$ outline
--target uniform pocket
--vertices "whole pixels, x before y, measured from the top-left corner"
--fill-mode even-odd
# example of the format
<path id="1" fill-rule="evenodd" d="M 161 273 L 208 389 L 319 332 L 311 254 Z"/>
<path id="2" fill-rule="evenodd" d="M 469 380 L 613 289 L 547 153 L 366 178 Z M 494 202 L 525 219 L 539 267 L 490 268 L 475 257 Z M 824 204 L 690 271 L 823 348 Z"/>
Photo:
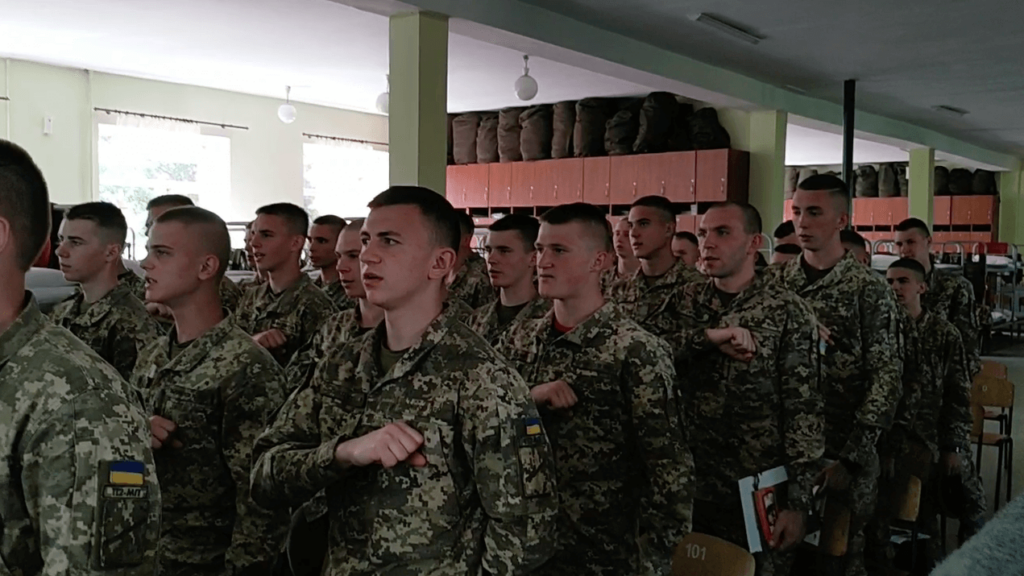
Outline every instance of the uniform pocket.
<path id="1" fill-rule="evenodd" d="M 100 507 L 96 532 L 99 568 L 106 569 L 139 565 L 144 561 L 148 551 L 155 549 L 159 533 L 159 525 L 155 518 L 151 518 L 151 514 L 155 515 L 153 503 L 146 486 L 132 487 L 106 486 L 100 497 Z"/>

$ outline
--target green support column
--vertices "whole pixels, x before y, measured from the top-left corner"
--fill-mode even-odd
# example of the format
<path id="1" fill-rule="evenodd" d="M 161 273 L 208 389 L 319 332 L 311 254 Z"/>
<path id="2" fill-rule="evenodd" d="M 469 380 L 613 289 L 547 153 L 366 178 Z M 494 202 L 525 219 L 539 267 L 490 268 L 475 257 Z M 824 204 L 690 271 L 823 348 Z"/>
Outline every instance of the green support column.
<path id="1" fill-rule="evenodd" d="M 447 133 L 446 124 L 447 100 L 448 18 L 438 14 L 419 12 L 398 14 L 390 17 L 390 84 L 389 129 L 390 179 L 391 185 L 420 185 L 444 195 L 447 158 Z"/>
<path id="2" fill-rule="evenodd" d="M 999 217 L 998 240 L 1005 243 L 1018 244 L 1024 243 L 1024 231 L 1018 232 L 1024 222 L 1024 200 L 1022 196 L 1024 192 L 1024 174 L 1021 169 L 1014 169 L 1000 174 L 999 189 L 1000 204 L 999 209 Z"/>
<path id="3" fill-rule="evenodd" d="M 785 161 L 787 122 L 788 114 L 784 111 L 759 111 L 750 113 L 750 166 L 749 203 L 760 211 L 764 233 L 771 234 L 775 227 L 783 221 L 784 213 Z"/>
<path id="4" fill-rule="evenodd" d="M 908 174 L 909 192 L 909 215 L 924 221 L 931 229 L 934 219 L 934 167 L 935 150 L 931 148 L 911 149 L 910 154 Z"/>

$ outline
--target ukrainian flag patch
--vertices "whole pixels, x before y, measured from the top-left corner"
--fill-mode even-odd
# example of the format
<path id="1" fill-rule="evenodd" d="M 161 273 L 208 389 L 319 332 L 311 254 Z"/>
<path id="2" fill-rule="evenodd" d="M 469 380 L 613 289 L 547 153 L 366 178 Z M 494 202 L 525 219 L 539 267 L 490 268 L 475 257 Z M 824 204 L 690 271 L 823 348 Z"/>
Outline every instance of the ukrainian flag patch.
<path id="1" fill-rule="evenodd" d="M 111 462 L 109 466 L 109 482 L 112 485 L 127 486 L 140 486 L 144 484 L 144 479 L 145 467 L 144 463 L 135 461 L 120 461 L 116 462 Z"/>
<path id="2" fill-rule="evenodd" d="M 536 418 L 527 418 L 525 421 L 525 430 L 526 436 L 533 436 L 542 434 L 543 431 L 540 419 Z"/>

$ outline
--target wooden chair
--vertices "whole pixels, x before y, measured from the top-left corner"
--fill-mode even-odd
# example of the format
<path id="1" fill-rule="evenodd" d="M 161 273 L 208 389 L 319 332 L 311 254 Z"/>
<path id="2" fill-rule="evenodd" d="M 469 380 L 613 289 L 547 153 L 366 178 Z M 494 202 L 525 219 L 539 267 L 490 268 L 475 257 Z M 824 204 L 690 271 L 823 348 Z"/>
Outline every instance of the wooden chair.
<path id="1" fill-rule="evenodd" d="M 675 549 L 672 562 L 672 576 L 754 576 L 756 568 L 755 559 L 746 549 L 716 537 L 699 533 L 689 533 Z"/>
<path id="2" fill-rule="evenodd" d="M 1012 497 L 1012 465 L 1013 443 L 1012 437 L 1007 433 L 989 433 L 984 431 L 984 412 L 980 411 L 982 418 L 978 418 L 979 410 L 972 410 L 974 417 L 972 436 L 972 442 L 978 445 L 976 463 L 979 475 L 981 471 L 983 448 L 987 446 L 998 448 L 998 454 L 994 509 L 998 511 L 1004 463 L 1006 468 L 1007 484 L 1006 499 L 1007 503 Z M 972 390 L 971 401 L 975 406 L 1000 408 L 1007 410 L 1011 419 L 1015 393 L 1014 385 L 1004 378 L 996 378 L 980 376 L 975 380 Z"/>
<path id="3" fill-rule="evenodd" d="M 1012 417 L 1012 407 L 1008 410 L 1005 408 L 985 407 L 984 412 L 984 419 L 990 421 L 995 421 L 999 423 L 999 432 L 1002 434 L 1011 435 Z M 1003 379 L 1008 379 L 1008 370 L 1006 365 L 993 361 L 982 361 L 982 367 L 978 377 L 987 377 Z"/>
<path id="4" fill-rule="evenodd" d="M 908 446 L 909 450 L 902 458 L 901 465 L 903 472 L 897 474 L 895 480 L 902 484 L 892 495 L 890 502 L 896 514 L 890 525 L 894 527 L 911 530 L 911 548 L 910 573 L 914 574 L 917 567 L 917 557 L 920 528 L 919 520 L 924 483 L 931 476 L 932 454 L 926 445 L 914 443 Z"/>

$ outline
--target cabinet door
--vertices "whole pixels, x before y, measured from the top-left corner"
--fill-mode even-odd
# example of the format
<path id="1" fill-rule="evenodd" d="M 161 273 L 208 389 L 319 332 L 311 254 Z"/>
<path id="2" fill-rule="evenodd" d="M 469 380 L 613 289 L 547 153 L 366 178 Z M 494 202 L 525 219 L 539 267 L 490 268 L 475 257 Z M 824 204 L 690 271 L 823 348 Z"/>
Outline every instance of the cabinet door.
<path id="1" fill-rule="evenodd" d="M 875 205 L 878 199 L 870 198 L 853 198 L 853 211 L 852 224 L 855 226 L 873 226 L 875 219 Z"/>
<path id="2" fill-rule="evenodd" d="M 611 204 L 610 193 L 610 158 L 606 157 L 583 158 L 583 201 L 592 204 L 600 206 L 607 206 Z"/>
<path id="3" fill-rule="evenodd" d="M 612 205 L 631 205 L 638 197 L 638 180 L 639 156 L 615 156 L 610 158 L 610 197 Z"/>
<path id="4" fill-rule="evenodd" d="M 696 234 L 697 224 L 700 216 L 687 213 L 678 215 L 676 221 L 676 232 L 682 232 L 684 231 Z"/>
<path id="5" fill-rule="evenodd" d="M 637 197 L 652 195 L 662 196 L 674 203 L 695 203 L 696 177 L 696 151 L 644 155 L 638 156 Z"/>
<path id="6" fill-rule="evenodd" d="M 748 201 L 749 171 L 749 153 L 741 151 L 728 149 L 702 150 L 696 152 L 696 202 L 714 202 L 728 200 L 743 202 Z"/>
<path id="7" fill-rule="evenodd" d="M 952 205 L 951 214 L 952 212 L 951 225 L 989 225 L 994 224 L 995 216 L 995 206 L 996 196 L 955 196 L 951 199 Z"/>
<path id="8" fill-rule="evenodd" d="M 934 225 L 950 225 L 951 221 L 951 197 L 947 196 L 935 196 L 933 208 Z"/>
<path id="9" fill-rule="evenodd" d="M 511 194 L 512 182 L 512 163 L 492 163 L 487 165 L 489 172 L 489 187 L 490 191 L 489 202 L 489 206 L 494 207 L 502 207 L 506 208 L 512 206 L 512 198 Z"/>
<path id="10" fill-rule="evenodd" d="M 909 217 L 909 199 L 905 197 L 898 197 L 896 198 L 889 198 L 883 199 L 886 205 L 885 211 L 888 215 L 888 221 L 882 224 L 888 224 L 894 227 Z"/>
<path id="11" fill-rule="evenodd" d="M 535 187 L 534 192 L 534 206 L 550 206 L 583 201 L 584 164 L 583 159 L 567 159 L 547 160 L 534 162 Z"/>
<path id="12" fill-rule="evenodd" d="M 489 181 L 488 176 L 488 165 L 472 164 L 474 165 L 448 166 L 447 171 L 446 196 L 455 208 L 481 208 L 487 206 Z"/>
<path id="13" fill-rule="evenodd" d="M 516 162 L 511 164 L 512 168 L 511 199 L 511 206 L 516 207 L 528 207 L 534 205 L 534 196 L 536 188 L 538 184 L 535 162 Z"/>

